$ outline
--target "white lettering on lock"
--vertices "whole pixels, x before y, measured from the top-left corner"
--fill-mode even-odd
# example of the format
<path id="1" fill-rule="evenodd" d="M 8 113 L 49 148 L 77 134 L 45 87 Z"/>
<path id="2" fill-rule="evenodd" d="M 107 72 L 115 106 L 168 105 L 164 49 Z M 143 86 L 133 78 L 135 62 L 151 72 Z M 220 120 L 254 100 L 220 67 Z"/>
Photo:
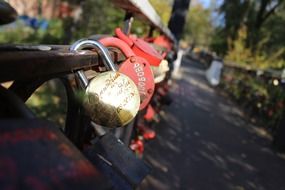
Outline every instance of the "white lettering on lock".
<path id="1" fill-rule="evenodd" d="M 139 63 L 135 63 L 134 65 L 134 69 L 137 75 L 139 83 L 138 81 L 138 88 L 139 92 L 145 95 L 146 95 L 146 87 L 145 89 L 146 83 L 145 85 L 146 78 L 143 76 L 145 75 L 142 67 Z"/>

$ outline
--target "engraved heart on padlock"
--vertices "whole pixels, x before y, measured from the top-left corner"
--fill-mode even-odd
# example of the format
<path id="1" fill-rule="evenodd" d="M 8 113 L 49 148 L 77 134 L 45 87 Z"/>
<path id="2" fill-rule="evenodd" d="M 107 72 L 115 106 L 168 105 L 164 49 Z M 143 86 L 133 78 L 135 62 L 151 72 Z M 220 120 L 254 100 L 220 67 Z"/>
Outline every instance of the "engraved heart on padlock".
<path id="1" fill-rule="evenodd" d="M 77 71 L 76 73 L 79 78 L 84 86 L 85 90 L 83 97 L 81 97 L 82 104 L 86 112 L 93 121 L 98 124 L 107 127 L 111 127 L 111 128 L 124 126 L 130 122 L 136 115 L 139 109 L 140 103 L 140 96 L 137 88 L 134 82 L 127 76 L 121 73 L 117 72 L 108 52 L 108 50 L 100 43 L 94 40 L 80 40 L 71 45 L 71 50 L 79 50 L 85 48 L 90 48 L 99 50 L 101 54 L 105 64 L 107 68 L 113 70 L 98 74 L 96 77 L 95 77 L 89 82 L 83 71 Z"/>

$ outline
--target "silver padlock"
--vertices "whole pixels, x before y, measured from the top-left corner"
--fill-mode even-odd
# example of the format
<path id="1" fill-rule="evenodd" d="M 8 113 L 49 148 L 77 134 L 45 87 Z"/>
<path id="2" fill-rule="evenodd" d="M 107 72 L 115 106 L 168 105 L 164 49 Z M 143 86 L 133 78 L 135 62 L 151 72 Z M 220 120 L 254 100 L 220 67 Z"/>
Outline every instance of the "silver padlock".
<path id="1" fill-rule="evenodd" d="M 104 47 L 99 41 L 83 39 L 76 42 L 71 46 L 70 50 L 75 51 L 85 49 L 96 49 L 103 59 L 106 68 L 110 70 L 99 74 L 95 77 L 89 81 L 88 80 L 85 74 L 82 70 L 76 72 L 76 73 L 83 85 L 85 90 L 84 96 L 82 98 L 83 107 L 84 107 L 87 113 L 94 122 L 100 125 L 111 128 L 124 126 L 130 122 L 136 115 L 139 109 L 140 103 L 140 96 L 137 88 L 134 82 L 130 78 L 123 74 L 116 71 L 116 68 L 106 47 Z"/>

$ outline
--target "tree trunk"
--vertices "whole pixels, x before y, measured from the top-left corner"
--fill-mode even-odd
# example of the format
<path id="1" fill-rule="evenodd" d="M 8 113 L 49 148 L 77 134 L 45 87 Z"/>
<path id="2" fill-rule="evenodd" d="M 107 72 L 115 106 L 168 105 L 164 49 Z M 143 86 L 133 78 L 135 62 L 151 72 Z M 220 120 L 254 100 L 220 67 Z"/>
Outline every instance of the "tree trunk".
<path id="1" fill-rule="evenodd" d="M 175 0 L 172 8 L 172 12 L 171 17 L 169 21 L 168 26 L 172 33 L 173 33 L 177 40 L 178 41 L 181 39 L 185 23 L 187 14 L 189 8 L 190 0 Z"/>

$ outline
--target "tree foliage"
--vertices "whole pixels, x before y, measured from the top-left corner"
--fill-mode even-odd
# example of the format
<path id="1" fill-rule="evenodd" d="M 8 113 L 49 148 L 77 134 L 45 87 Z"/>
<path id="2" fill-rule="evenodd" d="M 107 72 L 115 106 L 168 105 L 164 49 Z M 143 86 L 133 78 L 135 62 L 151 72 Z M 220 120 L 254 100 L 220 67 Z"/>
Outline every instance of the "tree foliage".
<path id="1" fill-rule="evenodd" d="M 191 3 L 190 8 L 190 9 L 187 16 L 187 20 L 184 31 L 184 38 L 187 42 L 201 46 L 208 47 L 211 41 L 211 37 L 213 32 L 213 27 L 211 19 L 211 13 L 210 9 L 204 8 L 201 4 L 197 3 L 193 5 Z"/>
<path id="2" fill-rule="evenodd" d="M 284 50 L 285 46 L 284 44 L 285 20 L 285 0 L 261 0 L 257 1 L 251 0 L 234 0 L 232 1 L 224 1 L 219 10 L 224 17 L 224 25 L 222 25 L 216 29 L 215 35 L 212 41 L 212 48 L 216 51 L 227 56 L 227 58 L 231 58 L 235 61 L 239 61 L 243 63 L 258 65 L 262 67 L 280 67 L 284 66 L 284 62 L 285 54 Z M 242 32 L 246 35 L 241 35 Z"/>
<path id="3" fill-rule="evenodd" d="M 150 0 L 150 2 L 154 8 L 157 12 L 160 17 L 161 17 L 162 21 L 166 26 L 168 22 L 171 15 L 171 6 L 173 2 L 173 0 Z"/>
<path id="4" fill-rule="evenodd" d="M 229 45 L 230 49 L 225 57 L 226 61 L 234 62 L 245 66 L 249 66 L 249 65 L 254 68 L 265 69 L 269 67 L 274 68 L 280 68 L 285 66 L 285 63 L 281 56 L 285 51 L 285 47 L 281 48 L 276 51 L 271 53 L 272 54 L 267 54 L 266 52 L 261 50 L 264 44 L 266 44 L 268 40 L 269 39 L 265 38 L 257 43 L 255 52 L 252 52 L 250 48 L 246 47 L 246 41 L 248 34 L 248 33 L 247 29 L 245 25 L 242 25 L 238 31 L 237 38 L 237 39 L 233 41 L 229 40 Z"/>
<path id="5" fill-rule="evenodd" d="M 76 20 L 73 18 L 65 18 L 64 23 L 66 23 L 66 26 L 64 26 L 65 33 L 70 33 L 70 37 L 64 42 L 68 43 L 72 40 L 96 34 L 112 34 L 115 28 L 123 24 L 124 12 L 120 9 L 115 8 L 111 2 L 112 1 L 100 0 L 87 0 L 83 1 L 73 0 L 69 0 L 69 3 L 74 6 L 79 6 L 82 10 L 82 14 L 80 15 L 80 19 Z"/>
<path id="6" fill-rule="evenodd" d="M 220 13 L 224 15 L 224 25 L 222 33 L 225 37 L 225 40 L 232 39 L 230 40 L 235 40 L 237 36 L 238 31 L 241 25 L 246 25 L 248 31 L 248 35 L 246 40 L 247 42 L 247 46 L 254 50 L 258 41 L 263 38 L 261 31 L 266 23 L 271 17 L 275 17 L 280 12 L 284 11 L 284 0 L 261 0 L 257 1 L 253 0 L 234 0 L 230 1 L 224 1 L 220 9 Z M 279 25 L 275 27 L 280 27 Z"/>

